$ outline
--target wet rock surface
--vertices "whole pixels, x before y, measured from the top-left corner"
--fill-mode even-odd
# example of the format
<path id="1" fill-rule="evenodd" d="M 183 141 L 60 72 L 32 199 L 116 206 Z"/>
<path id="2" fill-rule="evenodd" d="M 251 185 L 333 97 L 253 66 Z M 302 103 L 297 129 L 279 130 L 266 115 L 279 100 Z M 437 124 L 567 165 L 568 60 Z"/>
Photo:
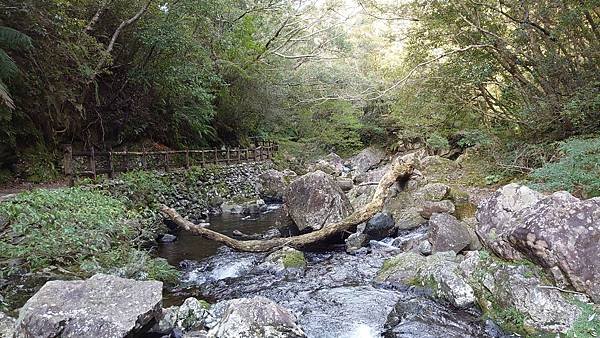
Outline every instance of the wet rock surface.
<path id="1" fill-rule="evenodd" d="M 296 315 L 299 325 L 307 337 L 377 337 L 385 332 L 389 314 L 393 311 L 397 303 L 415 296 L 421 292 L 404 286 L 390 288 L 374 280 L 385 259 L 399 251 L 391 252 L 370 245 L 370 254 L 363 251 L 354 256 L 338 250 L 323 252 L 305 252 L 306 266 L 303 270 L 294 272 L 276 271 L 267 268 L 261 263 L 266 261 L 266 254 L 240 253 L 222 247 L 215 256 L 201 262 L 187 262 L 183 279 L 184 285 L 182 290 L 194 290 L 197 297 L 210 300 L 214 302 L 233 299 L 260 296 L 268 298 Z M 473 319 L 472 323 L 465 320 L 459 324 L 450 324 L 448 319 L 440 319 L 439 330 L 433 325 L 431 333 L 440 337 L 449 332 L 453 332 L 457 336 L 465 330 L 471 330 L 482 333 L 482 322 L 466 315 L 465 310 L 450 310 L 456 316 Z M 433 302 L 433 295 L 426 295 L 416 301 Z M 401 337 L 421 337 L 416 332 Z M 495 335 L 483 335 L 480 337 L 490 337 Z M 417 312 L 408 316 L 418 316 Z M 451 328 L 455 325 L 460 330 Z"/>

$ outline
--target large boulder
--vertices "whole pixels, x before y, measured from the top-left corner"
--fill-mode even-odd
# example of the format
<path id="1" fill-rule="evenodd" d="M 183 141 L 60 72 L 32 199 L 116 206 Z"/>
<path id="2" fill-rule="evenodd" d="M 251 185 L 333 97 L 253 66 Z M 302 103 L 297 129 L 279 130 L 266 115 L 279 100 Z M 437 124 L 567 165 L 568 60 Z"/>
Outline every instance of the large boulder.
<path id="1" fill-rule="evenodd" d="M 293 181 L 285 192 L 284 198 L 287 209 L 290 216 L 300 231 L 318 230 L 328 225 L 339 221 L 351 214 L 353 210 L 349 200 L 331 176 L 321 171 L 316 171 L 302 176 Z"/>
<path id="2" fill-rule="evenodd" d="M 324 172 L 333 176 L 340 176 L 347 169 L 344 165 L 344 160 L 338 155 L 334 153 L 330 153 L 322 159 L 314 163 L 309 166 L 308 171 L 313 171 L 320 170 Z"/>
<path id="3" fill-rule="evenodd" d="M 162 290 L 162 283 L 157 281 L 137 281 L 104 274 L 97 274 L 86 280 L 68 281 L 49 281 L 21 308 L 16 327 L 15 337 L 104 337 L 108 338 L 128 336 L 134 334 L 151 321 L 158 318 L 161 312 Z"/>
<path id="4" fill-rule="evenodd" d="M 455 211 L 455 206 L 451 201 L 447 200 L 440 201 L 426 201 L 422 202 L 420 216 L 428 220 L 433 214 L 438 213 L 444 213 L 453 214 Z"/>
<path id="5" fill-rule="evenodd" d="M 563 297 L 560 291 L 551 287 L 545 287 L 542 281 L 543 275 L 539 268 L 526 264 L 510 264 L 495 258 L 488 254 L 472 251 L 467 254 L 465 259 L 460 263 L 459 271 L 469 281 L 476 293 L 480 307 L 493 319 L 508 329 L 522 334 L 534 336 L 541 332 L 564 333 L 571 329 L 581 314 L 581 310 L 575 305 Z M 584 319 L 588 321 L 587 315 Z"/>
<path id="6" fill-rule="evenodd" d="M 8 316 L 2 312 L 0 312 L 0 338 L 12 338 L 14 334 L 15 322 L 17 321 L 13 318 Z"/>
<path id="7" fill-rule="evenodd" d="M 414 284 L 431 287 L 436 295 L 451 302 L 455 306 L 462 308 L 470 306 L 474 304 L 475 298 L 473 290 L 464 277 L 458 273 L 459 259 L 453 252 L 442 252 L 436 253 L 430 256 L 423 256 L 415 252 L 409 251 L 400 254 L 390 259 L 385 262 L 377 277 L 378 281 L 401 285 Z"/>
<path id="8" fill-rule="evenodd" d="M 282 172 L 272 169 L 270 169 L 258 176 L 258 190 L 260 195 L 263 200 L 270 202 L 281 202 L 286 188 L 290 180 L 295 177 L 295 173 L 288 171 Z"/>
<path id="9" fill-rule="evenodd" d="M 439 214 L 437 213 L 432 215 L 429 221 L 430 231 L 430 240 L 433 252 L 453 251 L 457 253 L 463 250 L 469 246 L 473 239 L 471 233 L 468 229 L 468 225 L 458 220 L 453 216 L 448 214 Z"/>
<path id="10" fill-rule="evenodd" d="M 511 222 L 514 213 L 533 205 L 542 199 L 543 195 L 526 187 L 515 184 L 510 184 L 501 188 L 492 195 L 480 203 L 476 216 L 479 223 L 476 231 L 485 246 L 501 257 L 508 259 L 519 259 L 523 256 L 508 242 L 508 235 L 516 228 L 516 223 Z"/>
<path id="11" fill-rule="evenodd" d="M 230 300 L 220 305 L 223 310 L 215 310 L 219 319 L 210 330 L 208 334 L 209 337 L 230 338 L 246 337 L 263 338 L 288 338 L 305 337 L 305 334 L 297 324 L 297 320 L 293 313 L 274 302 L 264 297 L 255 297 L 251 298 L 243 298 Z"/>
<path id="12" fill-rule="evenodd" d="M 351 166 L 354 171 L 359 173 L 363 173 L 375 167 L 384 159 L 385 155 L 384 151 L 377 148 L 372 147 L 368 147 L 353 157 L 349 161 Z"/>
<path id="13" fill-rule="evenodd" d="M 450 191 L 450 187 L 442 183 L 429 183 L 424 186 L 418 190 L 415 194 L 419 197 L 427 201 L 440 201 L 445 199 L 449 195 Z"/>
<path id="14" fill-rule="evenodd" d="M 517 250 L 530 259 L 549 269 L 558 267 L 574 288 L 589 295 L 596 302 L 600 302 L 600 198 L 581 200 L 566 192 L 557 192 L 526 209 L 522 209 L 511 221 L 511 226 L 514 230 L 509 235 L 510 242 Z"/>

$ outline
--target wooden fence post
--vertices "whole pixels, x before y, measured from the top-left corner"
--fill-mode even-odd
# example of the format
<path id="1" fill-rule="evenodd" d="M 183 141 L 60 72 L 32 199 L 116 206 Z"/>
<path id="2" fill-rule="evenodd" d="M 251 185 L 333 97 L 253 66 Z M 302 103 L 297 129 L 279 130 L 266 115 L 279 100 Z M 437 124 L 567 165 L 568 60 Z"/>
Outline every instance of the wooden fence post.
<path id="1" fill-rule="evenodd" d="M 205 165 L 205 161 L 204 150 L 203 150 L 200 152 L 201 156 L 201 166 L 204 167 Z"/>
<path id="2" fill-rule="evenodd" d="M 167 172 L 169 171 L 169 155 L 168 151 L 165 151 L 163 159 L 164 165 L 164 171 Z"/>
<path id="3" fill-rule="evenodd" d="M 64 173 L 67 177 L 68 178 L 69 186 L 73 186 L 74 184 L 73 169 L 73 156 L 72 145 L 69 144 L 64 146 L 63 161 L 63 167 Z"/>
<path id="4" fill-rule="evenodd" d="M 114 169 L 113 160 L 113 156 L 112 147 L 109 151 L 108 156 L 108 161 L 109 171 L 108 175 L 111 180 L 114 176 Z"/>
<path id="5" fill-rule="evenodd" d="M 127 172 L 128 170 L 128 158 L 127 147 L 124 147 L 124 151 L 123 155 L 124 159 L 124 165 L 123 163 L 124 171 Z"/>
<path id="6" fill-rule="evenodd" d="M 147 153 L 145 147 L 142 147 L 142 165 L 145 171 L 147 168 Z"/>
<path id="7" fill-rule="evenodd" d="M 190 162 L 189 151 L 187 148 L 185 151 L 185 168 L 188 169 L 189 169 L 190 166 Z"/>
<path id="8" fill-rule="evenodd" d="M 91 150 L 90 159 L 89 164 L 92 174 L 94 181 L 96 178 L 96 166 L 95 151 L 93 146 L 92 145 Z"/>
<path id="9" fill-rule="evenodd" d="M 214 164 L 217 165 L 218 165 L 218 150 L 216 147 L 214 150 Z"/>
<path id="10" fill-rule="evenodd" d="M 229 165 L 230 163 L 230 149 L 231 148 L 227 147 L 226 152 L 226 165 Z"/>
<path id="11" fill-rule="evenodd" d="M 241 163 L 242 163 L 241 158 L 241 148 L 238 147 L 237 150 L 237 160 L 238 164 Z"/>

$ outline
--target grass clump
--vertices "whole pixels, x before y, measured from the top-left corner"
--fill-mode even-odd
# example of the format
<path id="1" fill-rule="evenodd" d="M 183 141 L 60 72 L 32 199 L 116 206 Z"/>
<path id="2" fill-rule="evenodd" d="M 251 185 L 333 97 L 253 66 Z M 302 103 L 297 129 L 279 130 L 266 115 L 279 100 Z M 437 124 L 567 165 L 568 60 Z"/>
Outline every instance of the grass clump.
<path id="1" fill-rule="evenodd" d="M 593 304 L 583 302 L 575 299 L 571 302 L 581 309 L 581 313 L 571 329 L 567 332 L 566 337 L 578 338 L 587 337 L 598 337 L 600 334 L 600 312 L 597 306 Z"/>

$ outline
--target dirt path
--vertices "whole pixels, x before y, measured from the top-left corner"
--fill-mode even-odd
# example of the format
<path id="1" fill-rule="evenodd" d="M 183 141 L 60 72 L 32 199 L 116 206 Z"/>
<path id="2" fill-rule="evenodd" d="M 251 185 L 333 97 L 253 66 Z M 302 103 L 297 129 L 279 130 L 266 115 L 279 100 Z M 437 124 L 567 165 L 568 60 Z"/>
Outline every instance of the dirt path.
<path id="1" fill-rule="evenodd" d="M 0 186 L 0 202 L 9 199 L 13 196 L 21 192 L 28 191 L 36 189 L 55 189 L 68 186 L 68 182 L 65 178 L 65 180 L 61 180 L 52 182 L 38 183 L 39 184 L 23 181 L 19 181 L 11 182 L 5 185 Z"/>

